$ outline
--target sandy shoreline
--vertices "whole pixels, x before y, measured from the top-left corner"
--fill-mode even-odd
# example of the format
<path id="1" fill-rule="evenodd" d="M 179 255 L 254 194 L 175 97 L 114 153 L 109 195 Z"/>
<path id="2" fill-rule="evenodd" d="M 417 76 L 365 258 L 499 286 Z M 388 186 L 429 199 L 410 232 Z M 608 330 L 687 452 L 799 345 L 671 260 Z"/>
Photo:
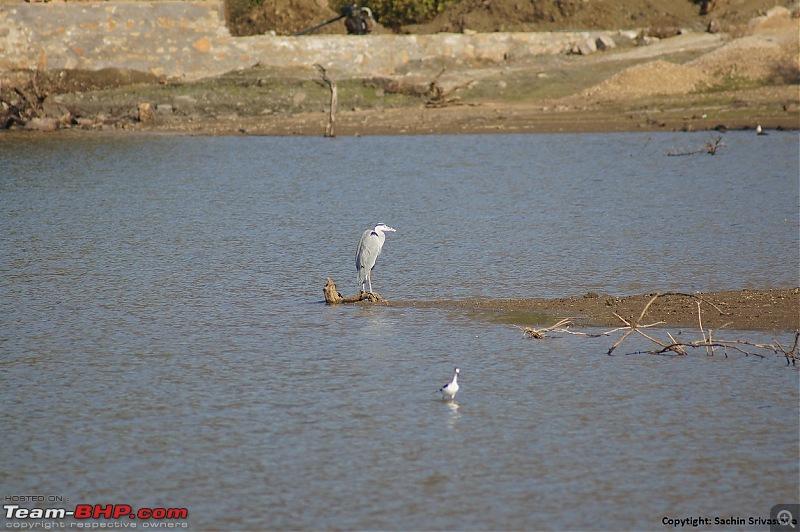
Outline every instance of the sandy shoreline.
<path id="1" fill-rule="evenodd" d="M 719 109 L 710 119 L 702 108 L 692 109 L 627 110 L 621 111 L 604 107 L 593 109 L 564 109 L 533 104 L 484 103 L 433 109 L 426 108 L 353 110 L 341 112 L 338 116 L 335 129 L 335 136 L 436 135 L 471 134 L 647 132 L 666 131 L 703 131 L 752 130 L 759 124 L 766 130 L 796 130 L 800 125 L 800 117 L 782 112 L 769 113 L 765 111 L 744 116 L 736 109 Z M 327 114 L 320 113 L 296 113 L 273 120 L 239 117 L 234 119 L 220 118 L 209 118 L 176 124 L 154 125 L 149 131 L 165 134 L 193 135 L 316 136 L 323 136 L 327 121 Z"/>
<path id="2" fill-rule="evenodd" d="M 545 102 L 485 102 L 470 104 L 457 104 L 439 108 L 429 108 L 423 105 L 413 107 L 358 109 L 343 110 L 338 115 L 333 136 L 444 135 L 566 133 L 593 133 L 683 131 L 708 131 L 709 138 L 735 130 L 754 130 L 758 124 L 766 130 L 800 130 L 800 112 L 797 107 L 785 112 L 783 102 L 794 100 L 796 87 L 775 87 L 767 97 L 737 93 L 736 98 L 748 98 L 747 110 L 733 103 L 715 107 L 710 114 L 708 106 L 688 96 L 678 106 L 663 98 L 638 101 L 636 106 L 596 105 L 589 107 L 564 106 Z M 148 134 L 175 136 L 323 136 L 328 120 L 327 112 L 296 112 L 264 117 L 216 114 L 207 114 L 156 120 L 146 124 L 136 122 L 120 123 L 109 126 L 100 124 L 89 128 L 68 128 L 55 131 L 14 129 L 0 131 L 0 136 L 72 135 L 77 136 Z"/>

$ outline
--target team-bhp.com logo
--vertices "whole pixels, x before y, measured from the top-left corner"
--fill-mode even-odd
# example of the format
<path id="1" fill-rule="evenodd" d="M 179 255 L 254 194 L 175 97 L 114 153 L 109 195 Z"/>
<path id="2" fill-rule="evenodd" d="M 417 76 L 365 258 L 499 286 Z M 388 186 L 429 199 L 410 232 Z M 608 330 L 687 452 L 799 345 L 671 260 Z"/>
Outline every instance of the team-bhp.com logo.
<path id="1" fill-rule="evenodd" d="M 4 504 L 5 519 L 59 519 L 72 518 L 77 520 L 96 519 L 120 519 L 124 518 L 146 520 L 175 520 L 188 518 L 188 508 L 140 508 L 135 510 L 128 504 L 99 505 L 79 504 L 72 511 L 65 508 L 26 508 L 13 504 Z"/>

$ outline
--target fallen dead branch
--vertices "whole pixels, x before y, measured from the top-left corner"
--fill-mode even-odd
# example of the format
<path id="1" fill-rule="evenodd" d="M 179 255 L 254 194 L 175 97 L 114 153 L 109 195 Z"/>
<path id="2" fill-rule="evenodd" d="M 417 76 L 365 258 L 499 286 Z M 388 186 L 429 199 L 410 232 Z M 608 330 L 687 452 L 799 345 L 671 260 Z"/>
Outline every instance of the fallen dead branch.
<path id="1" fill-rule="evenodd" d="M 439 77 L 447 70 L 443 68 L 428 85 L 428 90 L 425 99 L 425 107 L 442 107 L 459 102 L 460 98 L 456 97 L 451 98 L 450 95 L 462 88 L 470 88 L 473 84 L 475 80 L 471 80 L 465 83 L 451 87 L 445 90 L 439 83 Z"/>
<path id="2" fill-rule="evenodd" d="M 717 310 L 721 314 L 725 314 L 719 307 L 694 294 L 689 294 L 674 292 L 667 292 L 665 293 L 656 293 L 648 302 L 642 310 L 638 318 L 635 319 L 631 318 L 626 319 L 615 312 L 613 314 L 626 325 L 619 330 L 628 329 L 619 340 L 608 350 L 607 354 L 611 355 L 616 348 L 629 336 L 635 332 L 657 344 L 663 349 L 673 345 L 669 350 L 681 355 L 685 355 L 686 353 L 682 346 L 673 340 L 672 344 L 666 344 L 655 339 L 640 330 L 655 325 L 642 326 L 641 323 L 648 310 L 651 306 L 658 298 L 668 296 L 679 296 L 692 298 L 700 302 L 706 302 Z"/>
<path id="3" fill-rule="evenodd" d="M 600 333 L 588 333 L 579 331 L 575 331 L 568 329 L 573 325 L 572 318 L 563 318 L 558 322 L 551 326 L 538 329 L 530 327 L 524 327 L 515 326 L 522 330 L 524 337 L 539 339 L 545 338 L 549 332 L 586 336 L 594 338 L 603 336 L 607 336 L 629 327 L 620 327 Z M 648 325 L 640 325 L 639 328 L 646 328 L 656 326 L 665 322 L 656 322 Z"/>
<path id="4" fill-rule="evenodd" d="M 572 324 L 569 318 L 562 319 L 553 325 L 539 329 L 528 327 L 522 328 L 523 336 L 538 339 L 545 338 L 547 333 L 554 332 L 585 335 L 591 337 L 608 336 L 620 331 L 626 331 L 606 352 L 610 356 L 633 332 L 638 334 L 657 346 L 653 349 L 644 351 L 635 351 L 627 354 L 644 354 L 682 356 L 688 355 L 688 349 L 704 347 L 707 356 L 715 356 L 715 348 L 722 349 L 727 359 L 729 351 L 764 358 L 771 352 L 784 357 L 789 364 L 795 365 L 800 357 L 800 331 L 796 332 L 792 346 L 786 346 L 775 340 L 771 343 L 758 343 L 740 340 L 727 340 L 714 337 L 714 331 L 703 328 L 701 304 L 706 303 L 722 315 L 726 315 L 717 305 L 695 294 L 673 292 L 655 293 L 636 318 L 624 318 L 615 312 L 611 312 L 625 325 L 605 332 L 591 334 L 568 330 Z M 694 299 L 697 309 L 698 326 L 702 336 L 702 340 L 690 341 L 680 341 L 667 331 L 668 341 L 661 341 L 643 330 L 664 323 L 660 322 L 641 324 L 647 312 L 656 300 L 667 296 L 678 296 Z"/>
<path id="5" fill-rule="evenodd" d="M 48 96 L 54 89 L 54 84 L 42 70 L 36 68 L 23 81 L 7 86 L 0 85 L 0 128 L 7 129 L 15 125 L 23 125 L 32 119 L 43 115 L 43 104 Z"/>
<path id="6" fill-rule="evenodd" d="M 546 337 L 547 333 L 554 332 L 572 334 L 574 333 L 568 329 L 572 325 L 571 318 L 564 318 L 555 324 L 549 327 L 537 329 L 530 327 L 519 327 L 522 331 L 523 337 L 535 338 L 536 339 L 541 339 Z"/>
<path id="7" fill-rule="evenodd" d="M 705 153 L 711 155 L 715 155 L 718 150 L 726 146 L 726 145 L 722 140 L 722 136 L 717 136 L 716 138 L 707 140 L 704 148 L 692 151 L 684 152 L 671 151 L 666 154 L 669 156 L 685 156 Z"/>
<path id="8" fill-rule="evenodd" d="M 357 295 L 349 297 L 343 297 L 338 291 L 335 284 L 331 278 L 327 278 L 327 282 L 323 289 L 326 304 L 329 305 L 357 303 L 364 301 L 376 302 L 385 301 L 383 297 L 374 292 L 366 292 L 360 291 Z"/>
<path id="9" fill-rule="evenodd" d="M 451 105 L 477 105 L 475 104 L 465 104 L 461 102 L 459 97 L 452 94 L 462 89 L 472 87 L 476 81 L 472 79 L 460 84 L 443 86 L 440 82 L 440 78 L 447 69 L 443 68 L 430 81 L 408 80 L 401 77 L 375 77 L 364 80 L 364 86 L 378 90 L 382 93 L 397 94 L 421 99 L 426 108 L 439 108 Z"/>
<path id="10" fill-rule="evenodd" d="M 661 349 L 656 349 L 649 351 L 637 351 L 629 354 L 667 354 L 672 351 L 677 352 L 682 355 L 687 355 L 685 348 L 702 348 L 711 349 L 711 353 L 706 356 L 714 356 L 713 348 L 724 348 L 725 358 L 728 358 L 728 349 L 738 352 L 747 356 L 751 355 L 761 358 L 766 358 L 767 354 L 762 351 L 770 351 L 786 358 L 788 364 L 795 364 L 799 357 L 795 339 L 795 345 L 793 349 L 788 349 L 775 340 L 773 344 L 768 344 L 756 343 L 739 340 L 700 340 L 693 342 L 676 342 L 666 345 Z"/>
<path id="11" fill-rule="evenodd" d="M 58 75 L 47 72 L 40 68 L 32 71 L 16 72 L 0 80 L 0 129 L 23 128 L 31 130 L 48 131 L 71 128 L 75 126 L 85 129 L 98 129 L 106 127 L 125 128 L 132 124 L 153 122 L 158 119 L 152 103 L 140 102 L 134 107 L 127 106 L 115 107 L 91 117 L 82 116 L 83 112 L 80 108 L 68 108 L 55 101 L 53 97 L 64 90 L 64 70 Z"/>
<path id="12" fill-rule="evenodd" d="M 796 331 L 794 341 L 791 348 L 785 347 L 779 342 L 774 339 L 774 345 L 787 360 L 787 365 L 791 362 L 792 365 L 796 365 L 796 363 L 800 357 L 800 350 L 798 347 L 798 343 L 800 340 L 800 331 Z"/>

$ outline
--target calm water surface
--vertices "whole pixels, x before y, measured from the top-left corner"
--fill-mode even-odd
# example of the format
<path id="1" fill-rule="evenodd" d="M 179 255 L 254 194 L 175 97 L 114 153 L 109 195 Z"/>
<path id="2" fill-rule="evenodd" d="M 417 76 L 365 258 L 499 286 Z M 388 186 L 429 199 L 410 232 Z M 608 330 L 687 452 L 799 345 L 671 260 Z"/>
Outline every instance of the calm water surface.
<path id="1" fill-rule="evenodd" d="M 359 233 L 380 220 L 394 226 L 372 278 L 375 289 L 391 300 L 568 296 L 591 291 L 614 294 L 798 286 L 798 134 L 733 132 L 717 156 L 667 157 L 668 151 L 699 149 L 709 134 L 639 134 L 340 138 L 0 137 L 0 395 L 0 495 L 56 495 L 73 504 L 127 504 L 138 507 L 187 508 L 193 529 L 665 529 L 661 519 L 694 516 L 768 516 L 771 506 L 800 499 L 798 370 L 776 357 L 603 355 L 613 340 L 564 336 L 541 341 L 525 339 L 508 323 L 455 310 L 404 308 L 329 308 L 320 303 L 325 278 L 331 276 L 346 295 L 357 289 L 353 257 Z M 448 380 L 456 364 L 464 376 L 456 404 L 442 403 L 433 392 Z M 729 335 L 755 341 L 790 341 L 793 335 L 732 331 Z"/>

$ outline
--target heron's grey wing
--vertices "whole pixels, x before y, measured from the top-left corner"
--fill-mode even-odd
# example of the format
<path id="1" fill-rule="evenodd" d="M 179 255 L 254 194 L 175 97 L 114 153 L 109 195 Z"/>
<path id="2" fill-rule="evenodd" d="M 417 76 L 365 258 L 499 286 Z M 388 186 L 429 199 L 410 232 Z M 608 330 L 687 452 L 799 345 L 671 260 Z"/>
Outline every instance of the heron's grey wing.
<path id="1" fill-rule="evenodd" d="M 359 272 L 359 276 L 365 278 L 367 272 L 373 268 L 377 258 L 381 251 L 381 241 L 377 234 L 373 231 L 365 231 L 360 240 L 356 256 L 356 267 Z"/>
<path id="2" fill-rule="evenodd" d="M 380 250 L 378 244 L 377 236 L 372 230 L 368 230 L 363 233 L 358 245 L 355 260 L 356 269 L 358 272 L 358 277 L 359 283 L 363 283 L 366 279 L 368 273 L 374 265 Z"/>
<path id="3" fill-rule="evenodd" d="M 370 235 L 373 231 L 368 230 L 363 232 L 358 244 L 355 256 L 356 269 L 360 269 L 362 267 L 363 261 L 365 257 L 365 250 Z"/>

